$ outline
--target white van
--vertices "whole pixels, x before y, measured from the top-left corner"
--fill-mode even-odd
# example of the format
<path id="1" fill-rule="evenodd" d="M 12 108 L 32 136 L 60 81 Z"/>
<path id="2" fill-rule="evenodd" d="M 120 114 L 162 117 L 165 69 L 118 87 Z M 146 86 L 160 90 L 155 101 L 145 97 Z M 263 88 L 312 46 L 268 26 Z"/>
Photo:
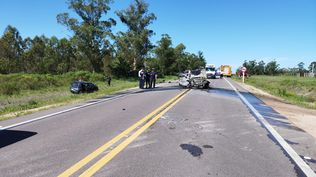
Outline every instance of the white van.
<path id="1" fill-rule="evenodd" d="M 206 74 L 207 78 L 210 79 L 215 79 L 216 73 L 215 65 L 213 64 L 208 64 L 205 66 Z"/>

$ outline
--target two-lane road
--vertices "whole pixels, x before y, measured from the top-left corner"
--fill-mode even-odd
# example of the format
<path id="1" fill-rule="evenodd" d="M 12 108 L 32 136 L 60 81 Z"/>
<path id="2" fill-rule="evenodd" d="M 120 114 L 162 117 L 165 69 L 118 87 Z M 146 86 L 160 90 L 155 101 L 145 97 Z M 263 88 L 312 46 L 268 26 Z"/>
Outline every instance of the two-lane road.
<path id="1" fill-rule="evenodd" d="M 257 120 L 224 79 L 213 80 L 212 88 L 208 90 L 187 90 L 179 88 L 176 84 L 167 84 L 151 91 L 139 92 L 133 92 L 123 97 L 82 108 L 0 132 L 0 176 L 65 176 L 69 173 L 73 176 L 86 175 L 122 177 L 159 176 L 163 177 L 168 176 L 252 176 L 296 176 L 301 174 L 295 165 Z M 15 123 L 23 120 L 35 118 L 38 114 L 45 115 L 55 110 L 49 110 L 15 119 Z M 9 125 L 12 121 L 0 122 L 2 126 Z"/>

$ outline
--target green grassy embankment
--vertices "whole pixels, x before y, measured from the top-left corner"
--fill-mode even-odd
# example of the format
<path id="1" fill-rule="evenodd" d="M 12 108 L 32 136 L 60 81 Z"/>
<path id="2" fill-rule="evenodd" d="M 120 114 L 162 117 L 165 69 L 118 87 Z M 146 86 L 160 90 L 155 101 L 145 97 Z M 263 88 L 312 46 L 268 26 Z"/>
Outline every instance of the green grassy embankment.
<path id="1" fill-rule="evenodd" d="M 8 119 L 17 116 L 33 112 L 39 109 L 45 109 L 56 106 L 64 105 L 68 103 L 73 103 L 91 99 L 100 97 L 122 90 L 138 86 L 137 78 L 131 79 L 119 79 L 113 78 L 110 88 L 104 81 L 103 74 L 99 74 L 79 71 L 80 72 L 73 72 L 62 75 L 24 74 L 18 74 L 0 75 L 0 121 Z M 75 94 L 70 93 L 69 88 L 71 82 L 78 79 L 79 77 L 86 81 L 92 82 L 98 85 L 99 91 L 93 93 Z M 176 78 L 172 76 L 166 76 L 168 77 L 158 79 L 158 83 L 165 79 L 167 81 Z"/>
<path id="2" fill-rule="evenodd" d="M 282 98 L 291 103 L 309 108 L 316 109 L 316 78 L 307 78 L 291 76 L 252 76 L 245 79 L 245 83 L 265 91 L 271 94 Z M 241 78 L 236 77 L 232 78 L 237 81 L 241 82 Z"/>

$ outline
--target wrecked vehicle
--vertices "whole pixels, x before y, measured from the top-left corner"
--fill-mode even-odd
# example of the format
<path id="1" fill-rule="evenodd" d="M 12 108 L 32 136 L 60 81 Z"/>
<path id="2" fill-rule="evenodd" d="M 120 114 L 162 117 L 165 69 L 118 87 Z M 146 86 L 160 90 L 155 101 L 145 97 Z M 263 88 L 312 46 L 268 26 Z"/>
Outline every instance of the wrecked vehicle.
<path id="1" fill-rule="evenodd" d="M 189 71 L 191 70 L 186 71 L 183 73 L 179 74 L 179 86 L 185 87 L 188 88 L 201 88 L 205 89 L 209 88 L 209 86 L 210 82 L 207 80 L 206 71 L 205 69 L 196 69 L 196 70 Z"/>

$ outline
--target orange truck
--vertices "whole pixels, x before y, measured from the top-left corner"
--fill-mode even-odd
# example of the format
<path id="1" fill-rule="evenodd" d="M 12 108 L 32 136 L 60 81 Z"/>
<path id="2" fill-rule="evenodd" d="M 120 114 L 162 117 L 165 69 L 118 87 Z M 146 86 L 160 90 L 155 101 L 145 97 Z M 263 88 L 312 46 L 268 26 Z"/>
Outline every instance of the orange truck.
<path id="1" fill-rule="evenodd" d="M 223 76 L 230 77 L 232 76 L 232 67 L 229 65 L 221 65 L 220 69 L 221 71 L 221 73 Z"/>

